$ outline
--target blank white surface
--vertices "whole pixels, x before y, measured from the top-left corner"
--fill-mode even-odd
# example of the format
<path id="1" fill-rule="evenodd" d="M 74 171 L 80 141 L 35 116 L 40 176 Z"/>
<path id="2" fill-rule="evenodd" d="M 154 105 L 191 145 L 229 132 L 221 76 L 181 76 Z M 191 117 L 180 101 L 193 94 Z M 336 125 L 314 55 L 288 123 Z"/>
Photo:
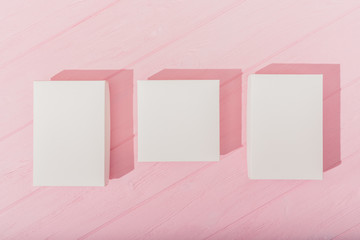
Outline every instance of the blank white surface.
<path id="1" fill-rule="evenodd" d="M 34 139 L 33 184 L 37 186 L 103 186 L 107 183 L 109 176 L 110 125 L 109 110 L 109 91 L 107 81 L 36 81 L 34 85 Z"/>
<path id="2" fill-rule="evenodd" d="M 322 80 L 322 75 L 253 74 L 249 76 L 248 83 L 247 129 L 247 148 L 248 168 L 249 178 L 254 179 L 322 179 L 323 165 L 322 104 L 322 91 L 323 87 Z"/>
<path id="3" fill-rule="evenodd" d="M 219 80 L 147 80 L 137 82 L 138 108 L 138 162 L 144 162 L 187 161 L 219 161 Z"/>

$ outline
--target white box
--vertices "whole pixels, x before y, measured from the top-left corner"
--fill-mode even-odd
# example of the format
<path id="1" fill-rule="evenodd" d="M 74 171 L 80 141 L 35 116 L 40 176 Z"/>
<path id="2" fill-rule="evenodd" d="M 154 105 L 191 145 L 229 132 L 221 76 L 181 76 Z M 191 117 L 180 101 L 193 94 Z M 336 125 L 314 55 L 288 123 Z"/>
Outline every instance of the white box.
<path id="1" fill-rule="evenodd" d="M 107 184 L 109 176 L 110 138 L 110 105 L 108 83 L 105 81 L 36 81 L 34 84 L 34 106 L 33 110 L 34 118 L 34 136 L 33 140 L 34 148 L 33 171 L 33 185 L 38 186 L 103 186 Z"/>
<path id="2" fill-rule="evenodd" d="M 323 132 L 322 105 L 323 99 L 322 92 L 323 86 L 322 79 L 322 75 L 252 74 L 248 80 L 247 131 L 247 147 L 248 173 L 250 179 L 322 179 L 323 167 Z"/>
<path id="3" fill-rule="evenodd" d="M 188 161 L 219 161 L 219 80 L 144 80 L 137 82 L 138 106 L 138 162 L 144 162 Z"/>

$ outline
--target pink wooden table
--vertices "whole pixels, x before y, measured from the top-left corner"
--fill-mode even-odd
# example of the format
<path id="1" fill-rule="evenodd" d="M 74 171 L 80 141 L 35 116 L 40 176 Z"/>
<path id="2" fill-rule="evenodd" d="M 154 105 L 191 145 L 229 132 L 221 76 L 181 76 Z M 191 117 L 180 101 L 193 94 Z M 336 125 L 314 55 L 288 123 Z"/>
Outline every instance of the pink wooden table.
<path id="1" fill-rule="evenodd" d="M 74 0 L 48 1 L 2 0 L 0 4 L 0 239 L 232 239 L 360 239 L 360 2 L 356 0 L 254 0 L 250 1 L 220 0 L 181 1 L 169 0 L 154 1 Z M 63 79 L 74 78 L 108 79 L 112 87 L 112 132 L 111 179 L 108 187 L 32 187 L 32 81 L 51 78 Z M 246 153 L 246 80 L 248 75 L 257 71 L 271 73 L 324 73 L 324 171 L 324 181 L 250 181 L 247 176 Z M 216 163 L 136 163 L 136 80 L 154 78 L 221 78 L 221 161 Z M 72 69 L 82 69 L 87 71 L 67 71 Z"/>

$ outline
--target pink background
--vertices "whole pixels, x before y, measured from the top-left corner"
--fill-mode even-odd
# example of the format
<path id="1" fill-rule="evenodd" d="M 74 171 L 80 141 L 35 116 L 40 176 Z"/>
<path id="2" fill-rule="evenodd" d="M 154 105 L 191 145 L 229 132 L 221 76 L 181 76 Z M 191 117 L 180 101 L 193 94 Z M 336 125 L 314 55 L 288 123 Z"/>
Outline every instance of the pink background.
<path id="1" fill-rule="evenodd" d="M 8 1 L 2 0 L 0 4 L 0 239 L 237 239 L 360 239 L 360 46 L 360 3 L 356 0 L 268 0 L 236 1 L 232 0 L 168 1 L 132 1 L 96 0 L 80 1 L 71 0 L 53 1 L 42 0 L 28 1 L 18 0 Z M 32 187 L 32 81 L 52 79 L 108 79 L 111 86 L 112 132 L 111 179 L 108 187 Z M 246 80 L 248 75 L 255 72 L 278 73 L 324 73 L 324 181 L 250 181 L 247 177 L 246 154 Z M 221 80 L 221 161 L 216 163 L 136 163 L 136 80 L 142 79 L 187 78 L 204 79 L 212 76 Z"/>

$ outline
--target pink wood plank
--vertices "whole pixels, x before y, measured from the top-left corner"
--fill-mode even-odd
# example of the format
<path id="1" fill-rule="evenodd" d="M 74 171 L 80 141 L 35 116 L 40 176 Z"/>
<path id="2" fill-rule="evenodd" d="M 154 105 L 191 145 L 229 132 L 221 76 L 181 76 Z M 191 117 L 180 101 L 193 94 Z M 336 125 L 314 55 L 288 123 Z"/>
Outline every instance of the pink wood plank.
<path id="1" fill-rule="evenodd" d="M 342 238 L 343 240 L 350 239 L 357 239 L 360 234 L 360 223 L 339 234 L 334 238 L 333 239 L 341 240 Z"/>
<path id="2" fill-rule="evenodd" d="M 360 206 L 358 163 L 360 135 L 360 103 L 359 90 L 360 72 L 357 59 L 360 53 L 359 1 L 288 1 L 284 0 L 224 1 L 62 1 L 50 5 L 48 1 L 38 0 L 29 4 L 18 1 L 10 1 L 0 8 L 0 199 L 0 237 L 14 239 L 70 239 L 79 238 L 110 239 L 196 239 L 275 238 L 350 239 L 359 238 Z M 111 180 L 107 188 L 32 188 L 32 81 L 48 79 L 64 69 L 115 69 L 130 68 L 134 70 L 134 80 L 145 79 L 165 68 L 190 69 L 235 68 L 244 70 L 244 77 L 274 62 L 287 63 L 305 63 L 340 64 L 341 108 L 341 164 L 326 172 L 322 182 L 278 181 L 248 181 L 246 171 L 246 148 L 236 149 L 224 156 L 219 163 L 169 164 L 135 164 L 135 169 L 122 177 Z M 244 145 L 245 127 L 246 81 L 243 81 L 242 92 L 242 141 Z M 131 149 L 130 140 L 112 151 L 112 155 L 124 159 L 124 149 Z M 136 112 L 134 107 L 134 128 L 136 144 Z"/>

